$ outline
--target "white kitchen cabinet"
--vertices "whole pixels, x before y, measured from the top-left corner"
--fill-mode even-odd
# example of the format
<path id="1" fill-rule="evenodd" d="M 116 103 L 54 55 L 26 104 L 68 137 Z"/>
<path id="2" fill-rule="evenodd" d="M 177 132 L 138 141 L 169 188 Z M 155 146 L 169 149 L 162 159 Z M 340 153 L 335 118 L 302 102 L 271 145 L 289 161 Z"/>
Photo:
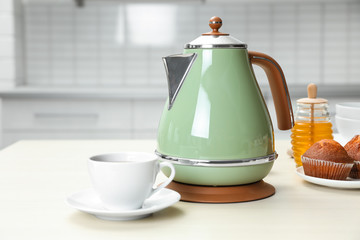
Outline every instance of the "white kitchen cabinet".
<path id="1" fill-rule="evenodd" d="M 15 129 L 19 130 L 36 129 L 78 130 L 83 129 L 118 129 L 123 130 L 130 129 L 132 124 L 130 115 L 131 109 L 131 101 L 125 101 L 118 102 L 114 101 L 85 100 L 49 99 L 26 99 L 3 99 L 3 127 L 8 130 Z"/>
<path id="2" fill-rule="evenodd" d="M 156 99 L 139 99 L 133 98 L 121 99 L 113 98 L 105 99 L 107 98 L 55 97 L 8 97 L 4 96 L 1 101 L 2 105 L 2 146 L 6 146 L 16 141 L 23 139 L 127 139 L 136 138 L 140 139 L 156 137 L 158 123 L 164 104 L 164 100 L 161 96 Z"/>
<path id="3" fill-rule="evenodd" d="M 154 125 L 157 128 L 164 107 L 165 101 L 153 100 L 138 100 L 133 102 L 133 117 L 134 123 L 133 121 L 134 128 L 141 130 L 148 131 L 154 129 Z"/>

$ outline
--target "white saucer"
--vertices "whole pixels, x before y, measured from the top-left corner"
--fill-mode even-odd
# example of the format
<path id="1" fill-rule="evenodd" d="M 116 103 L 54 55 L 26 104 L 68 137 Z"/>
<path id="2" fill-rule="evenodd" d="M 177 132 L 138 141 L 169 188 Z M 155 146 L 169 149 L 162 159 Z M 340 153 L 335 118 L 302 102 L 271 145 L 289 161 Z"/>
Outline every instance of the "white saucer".
<path id="1" fill-rule="evenodd" d="M 140 209 L 124 211 L 114 211 L 108 210 L 104 207 L 102 202 L 97 195 L 93 189 L 86 189 L 70 195 L 67 199 L 67 203 L 71 206 L 78 210 L 92 214 L 101 219 L 108 220 L 133 220 L 143 218 L 148 216 L 155 212 L 159 211 L 168 207 L 172 205 L 180 200 L 180 194 L 175 191 L 168 189 L 163 189 L 144 202 L 144 206 Z"/>
<path id="2" fill-rule="evenodd" d="M 298 175 L 305 180 L 312 183 L 324 186 L 336 188 L 355 189 L 360 189 L 360 180 L 356 179 L 347 178 L 346 180 L 335 180 L 319 178 L 305 175 L 304 172 L 303 167 L 298 167 L 296 170 L 297 175 Z"/>

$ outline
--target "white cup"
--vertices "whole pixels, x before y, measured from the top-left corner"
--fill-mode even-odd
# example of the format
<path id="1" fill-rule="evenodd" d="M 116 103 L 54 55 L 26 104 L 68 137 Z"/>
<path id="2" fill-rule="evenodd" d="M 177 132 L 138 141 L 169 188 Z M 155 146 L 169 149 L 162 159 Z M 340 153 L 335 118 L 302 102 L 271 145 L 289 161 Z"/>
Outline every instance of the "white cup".
<path id="1" fill-rule="evenodd" d="M 136 152 L 121 152 L 119 153 L 113 153 L 97 155 L 92 157 L 88 160 L 88 167 L 93 186 L 96 192 L 103 203 L 105 208 L 116 211 L 132 210 L 141 208 L 145 200 L 165 187 L 172 181 L 175 175 L 175 170 L 172 164 L 167 162 L 163 162 L 159 163 L 158 158 L 155 154 Z M 153 187 L 158 174 L 163 167 L 168 167 L 171 169 L 171 173 L 168 179 L 156 188 Z"/>

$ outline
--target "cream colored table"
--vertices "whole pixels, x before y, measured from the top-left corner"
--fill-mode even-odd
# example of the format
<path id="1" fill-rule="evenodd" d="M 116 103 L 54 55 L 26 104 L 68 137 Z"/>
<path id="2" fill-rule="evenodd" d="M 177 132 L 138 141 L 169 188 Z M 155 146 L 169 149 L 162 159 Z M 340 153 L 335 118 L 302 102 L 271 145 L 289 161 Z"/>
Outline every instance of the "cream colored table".
<path id="1" fill-rule="evenodd" d="M 68 195 L 90 186 L 86 162 L 88 156 L 99 153 L 119 151 L 154 151 L 155 141 L 85 141 L 21 141 L 5 149 L 0 152 L 0 240 L 15 239 L 87 239 L 105 240 L 116 239 L 221 239 L 335 239 L 339 240 L 360 239 L 360 190 L 350 190 L 336 189 L 315 185 L 304 181 L 296 175 L 293 160 L 286 155 L 286 150 L 291 145 L 284 141 L 278 141 L 276 148 L 279 156 L 271 173 L 264 179 L 276 187 L 276 195 L 266 199 L 252 202 L 229 204 L 205 204 L 180 202 L 145 219 L 125 222 L 116 222 L 100 220 L 93 216 L 73 209 L 64 202 Z"/>

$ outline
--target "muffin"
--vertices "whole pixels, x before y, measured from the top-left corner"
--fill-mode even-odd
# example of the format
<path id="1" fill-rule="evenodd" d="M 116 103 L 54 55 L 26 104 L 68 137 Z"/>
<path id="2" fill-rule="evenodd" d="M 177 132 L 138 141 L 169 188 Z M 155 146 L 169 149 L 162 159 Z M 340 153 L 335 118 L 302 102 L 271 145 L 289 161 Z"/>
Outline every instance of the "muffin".
<path id="1" fill-rule="evenodd" d="M 344 146 L 346 147 L 344 147 L 350 157 L 354 159 L 354 164 L 350 172 L 349 177 L 356 179 L 360 179 L 360 135 L 356 135 Z"/>
<path id="2" fill-rule="evenodd" d="M 302 162 L 304 170 L 305 175 L 321 178 L 337 180 L 345 180 L 348 176 L 354 164 L 354 160 L 349 156 L 343 146 L 342 146 L 337 142 L 331 139 L 324 139 L 313 144 L 302 156 Z"/>

